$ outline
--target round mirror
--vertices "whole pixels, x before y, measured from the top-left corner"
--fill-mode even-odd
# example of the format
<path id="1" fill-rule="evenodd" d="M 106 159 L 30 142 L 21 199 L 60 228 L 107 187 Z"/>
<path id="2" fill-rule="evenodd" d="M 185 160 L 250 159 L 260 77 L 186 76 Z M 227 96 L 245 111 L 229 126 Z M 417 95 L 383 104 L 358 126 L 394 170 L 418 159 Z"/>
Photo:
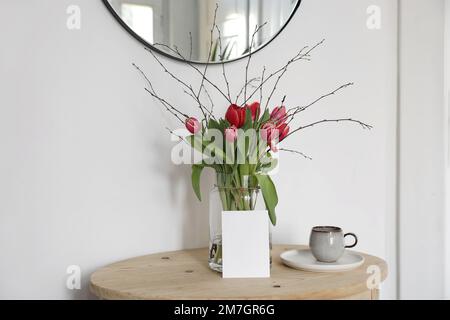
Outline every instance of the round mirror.
<path id="1" fill-rule="evenodd" d="M 179 60 L 187 60 L 197 63 L 220 63 L 226 61 L 232 61 L 247 56 L 249 52 L 253 53 L 266 45 L 277 36 L 289 21 L 299 6 L 302 0 L 103 0 L 108 9 L 125 29 L 145 45 L 163 54 Z M 211 40 L 211 28 L 216 25 Z"/>

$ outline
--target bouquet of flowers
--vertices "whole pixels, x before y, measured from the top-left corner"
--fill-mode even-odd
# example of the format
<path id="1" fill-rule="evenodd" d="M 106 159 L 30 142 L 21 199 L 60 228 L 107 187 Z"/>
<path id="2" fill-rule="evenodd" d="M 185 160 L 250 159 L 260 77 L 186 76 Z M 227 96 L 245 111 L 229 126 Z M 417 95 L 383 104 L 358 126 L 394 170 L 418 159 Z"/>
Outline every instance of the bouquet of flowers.
<path id="1" fill-rule="evenodd" d="M 285 95 L 280 104 L 270 108 L 272 98 L 281 79 L 291 65 L 299 61 L 309 61 L 313 50 L 323 44 L 324 39 L 311 47 L 306 46 L 302 48 L 286 63 L 267 75 L 265 65 L 259 77 L 249 78 L 249 67 L 251 62 L 255 36 L 265 24 L 256 27 L 250 43 L 245 70 L 245 82 L 235 99 L 232 99 L 223 54 L 220 30 L 216 25 L 214 18 L 209 49 L 209 57 L 213 56 L 213 34 L 218 34 L 219 65 L 223 76 L 225 90 L 209 79 L 207 74 L 211 59 L 202 67 L 192 62 L 179 51 L 177 47 L 171 47 L 164 44 L 154 44 L 172 52 L 176 55 L 197 74 L 201 76 L 200 84 L 195 87 L 169 70 L 157 54 L 150 48 L 145 48 L 165 72 L 176 82 L 181 85 L 186 96 L 197 105 L 200 117 L 188 114 L 165 98 L 158 94 L 152 82 L 138 66 L 133 64 L 144 77 L 148 85 L 145 89 L 156 100 L 190 132 L 189 136 L 177 136 L 202 155 L 192 166 L 192 186 L 197 197 L 201 200 L 200 187 L 200 176 L 204 168 L 211 168 L 215 171 L 223 210 L 253 210 L 255 205 L 254 190 L 261 190 L 271 223 L 276 224 L 275 210 L 278 200 L 276 189 L 269 173 L 277 164 L 276 153 L 282 151 L 297 153 L 305 158 L 311 159 L 300 151 L 280 147 L 280 142 L 300 131 L 321 124 L 335 122 L 346 122 L 358 124 L 364 129 L 372 129 L 370 125 L 351 118 L 325 119 L 292 128 L 293 122 L 297 115 L 322 100 L 353 84 L 347 83 L 315 99 L 309 104 L 289 108 L 285 106 Z M 209 93 L 211 89 L 216 91 L 228 105 L 226 112 L 221 118 L 214 114 L 214 102 Z M 270 80 L 272 85 L 265 96 L 263 88 L 268 85 Z"/>
<path id="2" fill-rule="evenodd" d="M 185 122 L 187 130 L 193 134 L 186 138 L 191 146 L 204 155 L 204 160 L 192 166 L 192 185 L 198 198 L 201 199 L 199 180 L 203 168 L 208 167 L 215 169 L 223 210 L 253 210 L 256 202 L 253 190 L 260 188 L 272 225 L 276 224 L 275 208 L 278 201 L 275 185 L 268 174 L 276 165 L 277 160 L 271 154 L 278 151 L 278 143 L 286 138 L 289 133 L 288 118 L 285 106 L 276 107 L 270 112 L 267 108 L 261 112 L 260 102 L 255 101 L 251 104 L 242 106 L 231 104 L 228 108 L 223 118 L 215 119 L 211 118 L 206 121 L 204 127 L 196 118 L 190 117 Z"/>

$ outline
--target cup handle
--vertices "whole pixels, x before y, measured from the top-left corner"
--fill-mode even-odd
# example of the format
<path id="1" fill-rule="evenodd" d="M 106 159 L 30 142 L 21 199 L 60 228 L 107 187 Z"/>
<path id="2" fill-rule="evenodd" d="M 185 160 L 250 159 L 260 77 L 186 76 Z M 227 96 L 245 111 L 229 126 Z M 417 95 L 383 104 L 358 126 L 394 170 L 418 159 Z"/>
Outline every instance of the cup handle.
<path id="1" fill-rule="evenodd" d="M 344 239 L 347 236 L 352 236 L 354 239 L 354 243 L 351 245 L 346 245 L 345 248 L 352 248 L 356 246 L 358 242 L 358 240 L 357 236 L 353 233 L 348 233 L 344 234 Z"/>

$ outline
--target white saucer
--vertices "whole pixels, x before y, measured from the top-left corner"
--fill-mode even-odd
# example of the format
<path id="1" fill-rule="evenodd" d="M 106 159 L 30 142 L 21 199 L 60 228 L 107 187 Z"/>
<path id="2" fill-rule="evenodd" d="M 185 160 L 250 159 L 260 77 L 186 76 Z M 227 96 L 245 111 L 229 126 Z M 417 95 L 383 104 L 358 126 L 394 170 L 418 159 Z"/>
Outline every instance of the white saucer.
<path id="1" fill-rule="evenodd" d="M 326 263 L 317 261 L 314 257 L 309 249 L 296 249 L 283 252 L 280 256 L 281 259 L 284 264 L 292 268 L 308 271 L 317 272 L 337 272 L 350 270 L 356 268 L 360 266 L 364 263 L 364 257 L 357 253 L 350 251 L 346 250 L 341 258 L 335 262 L 331 263 Z"/>

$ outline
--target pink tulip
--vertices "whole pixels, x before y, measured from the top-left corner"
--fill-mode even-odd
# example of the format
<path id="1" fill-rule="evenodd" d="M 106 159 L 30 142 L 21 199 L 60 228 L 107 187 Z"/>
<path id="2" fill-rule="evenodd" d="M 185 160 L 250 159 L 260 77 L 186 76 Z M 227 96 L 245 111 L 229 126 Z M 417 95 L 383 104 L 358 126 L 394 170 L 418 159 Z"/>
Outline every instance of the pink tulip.
<path id="1" fill-rule="evenodd" d="M 278 148 L 276 147 L 277 143 L 281 141 L 285 138 L 286 138 L 289 132 L 289 126 L 285 123 L 284 123 L 277 125 L 271 122 L 265 122 L 267 123 L 263 124 L 260 131 L 262 139 L 267 142 L 268 145 L 272 151 L 277 152 Z"/>
<path id="2" fill-rule="evenodd" d="M 195 134 L 200 130 L 200 125 L 199 121 L 195 118 L 193 117 L 191 117 L 187 119 L 186 118 L 185 125 L 187 129 L 190 133 Z"/>
<path id="3" fill-rule="evenodd" d="M 227 142 L 233 143 L 237 138 L 238 134 L 238 130 L 236 126 L 233 125 L 228 128 L 225 129 L 225 138 Z"/>
<path id="4" fill-rule="evenodd" d="M 283 122 L 285 122 L 286 118 L 286 110 L 285 106 L 281 106 L 279 107 L 275 107 L 271 113 L 270 118 L 270 120 L 276 123 Z"/>
<path id="5" fill-rule="evenodd" d="M 263 124 L 260 131 L 261 137 L 264 141 L 270 142 L 272 139 L 273 130 L 277 127 L 271 122 L 267 122 Z"/>
<path id="6" fill-rule="evenodd" d="M 288 125 L 285 123 L 283 123 L 278 126 L 277 127 L 279 135 L 279 141 L 282 141 L 288 134 L 290 129 Z"/>

